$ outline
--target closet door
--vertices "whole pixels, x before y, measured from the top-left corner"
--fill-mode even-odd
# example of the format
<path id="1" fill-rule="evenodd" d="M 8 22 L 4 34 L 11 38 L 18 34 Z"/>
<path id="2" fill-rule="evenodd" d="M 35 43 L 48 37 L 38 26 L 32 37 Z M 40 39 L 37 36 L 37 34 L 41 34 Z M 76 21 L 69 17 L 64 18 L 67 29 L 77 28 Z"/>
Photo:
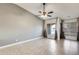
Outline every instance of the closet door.
<path id="1" fill-rule="evenodd" d="M 78 28 L 78 24 L 76 19 L 72 19 L 74 20 L 64 20 L 63 26 L 64 36 L 65 34 L 65 39 L 73 40 L 77 40 L 77 34 Z"/>

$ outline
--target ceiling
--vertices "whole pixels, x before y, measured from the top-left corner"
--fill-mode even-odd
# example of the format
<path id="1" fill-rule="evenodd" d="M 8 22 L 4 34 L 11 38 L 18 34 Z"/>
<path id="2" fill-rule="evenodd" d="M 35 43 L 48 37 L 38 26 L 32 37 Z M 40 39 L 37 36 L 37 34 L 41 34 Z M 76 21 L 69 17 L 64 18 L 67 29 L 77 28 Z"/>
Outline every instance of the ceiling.
<path id="1" fill-rule="evenodd" d="M 55 12 L 52 14 L 51 13 L 52 17 L 48 17 L 45 19 L 51 19 L 57 17 L 61 17 L 63 19 L 69 19 L 79 17 L 79 3 L 46 3 L 46 10 L 47 12 L 51 11 Z M 42 10 L 42 3 L 17 3 L 17 5 L 25 9 L 35 15 L 41 18 L 39 15 L 41 14 L 37 12 L 41 10 Z M 42 17 L 42 19 L 43 19 L 43 18 Z"/>

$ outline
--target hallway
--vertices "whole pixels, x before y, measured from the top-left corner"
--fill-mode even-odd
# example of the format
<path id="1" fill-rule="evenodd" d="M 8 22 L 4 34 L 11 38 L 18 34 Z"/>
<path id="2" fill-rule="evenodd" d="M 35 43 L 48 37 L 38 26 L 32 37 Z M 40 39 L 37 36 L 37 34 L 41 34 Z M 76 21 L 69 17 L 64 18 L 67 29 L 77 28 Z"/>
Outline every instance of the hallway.
<path id="1" fill-rule="evenodd" d="M 61 40 L 55 41 L 57 40 L 47 39 L 36 39 L 38 40 L 34 40 L 26 43 L 20 44 L 5 48 L 0 49 L 0 54 L 3 55 L 7 55 L 5 54 L 10 55 L 78 55 L 79 53 L 79 42 L 78 41 L 64 40 L 63 39 Z"/>

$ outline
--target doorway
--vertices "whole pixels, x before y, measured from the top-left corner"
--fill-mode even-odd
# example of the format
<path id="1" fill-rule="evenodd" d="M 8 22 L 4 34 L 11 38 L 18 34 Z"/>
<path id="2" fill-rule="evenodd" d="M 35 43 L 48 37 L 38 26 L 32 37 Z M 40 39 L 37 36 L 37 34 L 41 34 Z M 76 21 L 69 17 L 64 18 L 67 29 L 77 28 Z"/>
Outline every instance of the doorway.
<path id="1" fill-rule="evenodd" d="M 55 39 L 55 36 L 56 32 L 55 34 L 56 30 L 56 24 L 54 23 L 52 24 L 47 24 L 47 37 L 51 39 Z"/>

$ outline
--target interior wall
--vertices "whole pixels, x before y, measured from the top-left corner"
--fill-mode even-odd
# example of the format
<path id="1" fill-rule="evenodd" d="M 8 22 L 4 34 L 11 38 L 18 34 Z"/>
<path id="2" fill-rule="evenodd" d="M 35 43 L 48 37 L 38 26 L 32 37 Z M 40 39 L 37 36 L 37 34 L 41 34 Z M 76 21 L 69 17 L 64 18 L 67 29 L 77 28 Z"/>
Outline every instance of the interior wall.
<path id="1" fill-rule="evenodd" d="M 4 45 L 18 41 L 20 41 L 30 39 L 36 38 L 42 36 L 42 31 L 43 29 L 42 30 L 43 26 L 42 28 L 43 24 L 42 20 L 41 20 L 27 11 L 21 8 L 16 5 L 7 3 L 2 4 L 4 3 L 0 4 L 0 45 Z"/>

